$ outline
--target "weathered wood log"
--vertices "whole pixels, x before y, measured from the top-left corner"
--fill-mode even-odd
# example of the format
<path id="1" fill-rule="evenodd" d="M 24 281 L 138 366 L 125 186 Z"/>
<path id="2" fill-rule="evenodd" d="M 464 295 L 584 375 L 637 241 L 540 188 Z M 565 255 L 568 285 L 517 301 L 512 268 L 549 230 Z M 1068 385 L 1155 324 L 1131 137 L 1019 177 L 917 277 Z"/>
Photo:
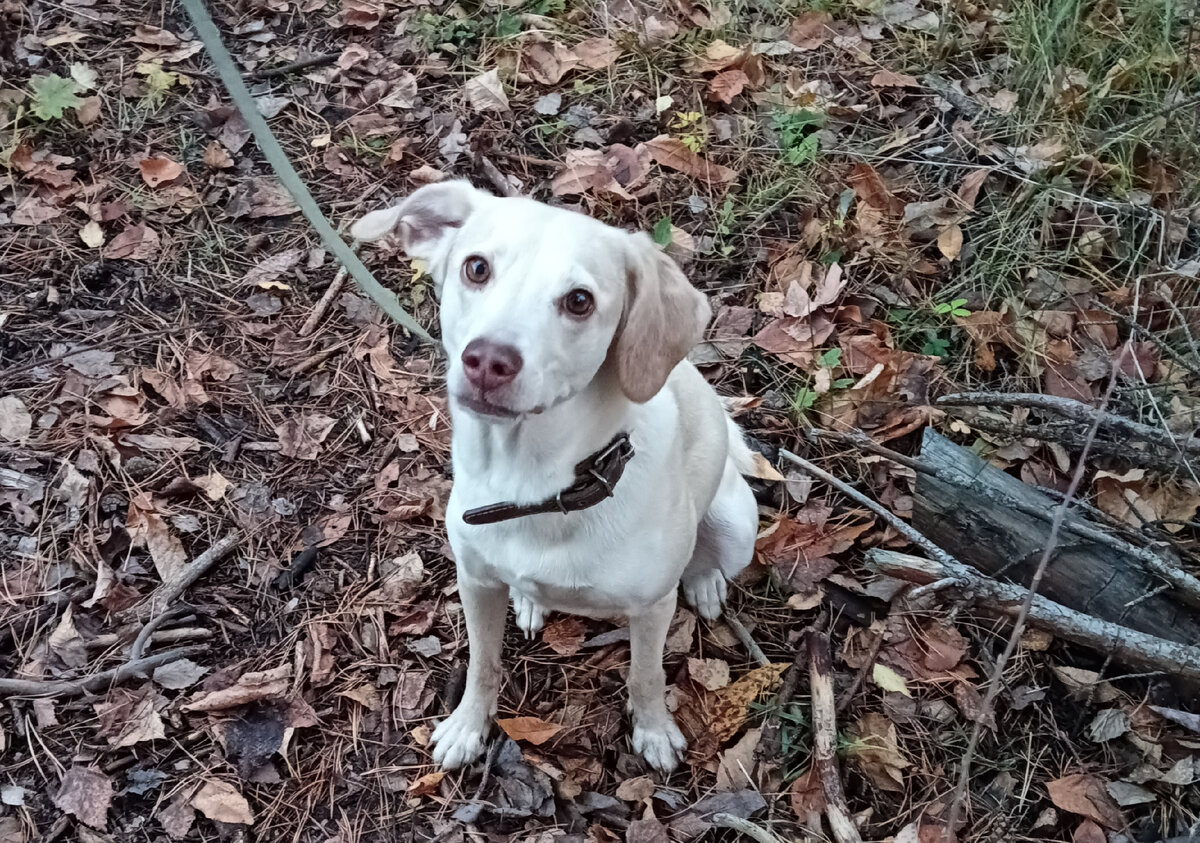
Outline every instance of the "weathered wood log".
<path id="1" fill-rule="evenodd" d="M 1074 610 L 1036 594 L 1031 605 L 1027 620 L 1030 625 L 1049 631 L 1061 638 L 1112 657 L 1118 663 L 1139 669 L 1159 671 L 1193 684 L 1200 683 L 1200 646 L 1189 646 L 1133 630 Z M 1029 591 L 1015 584 L 999 582 L 959 563 L 937 562 L 876 547 L 866 554 L 866 566 L 877 573 L 919 584 L 948 579 L 958 580 L 963 593 L 970 595 L 976 607 L 1011 617 L 1016 617 Z"/>
<path id="2" fill-rule="evenodd" d="M 1050 521 L 1027 514 L 1031 508 L 1050 513 L 1058 501 L 992 466 L 928 428 L 924 436 L 921 461 L 938 472 L 918 474 L 914 499 L 914 526 L 935 543 L 989 576 L 1019 584 L 1028 582 L 1050 535 Z M 1167 563 L 1144 548 L 1135 548 L 1110 535 L 1077 510 L 1069 512 L 1048 570 L 1038 592 L 1050 600 L 1082 613 L 1169 641 L 1191 645 L 1200 644 L 1200 612 L 1186 605 L 1194 577 L 1182 571 L 1172 577 L 1179 584 L 1164 588 L 1170 580 L 1147 569 L 1157 561 L 1161 570 Z M 1016 499 L 1026 512 L 1004 503 Z M 949 477 L 962 477 L 962 484 L 947 481 Z"/>

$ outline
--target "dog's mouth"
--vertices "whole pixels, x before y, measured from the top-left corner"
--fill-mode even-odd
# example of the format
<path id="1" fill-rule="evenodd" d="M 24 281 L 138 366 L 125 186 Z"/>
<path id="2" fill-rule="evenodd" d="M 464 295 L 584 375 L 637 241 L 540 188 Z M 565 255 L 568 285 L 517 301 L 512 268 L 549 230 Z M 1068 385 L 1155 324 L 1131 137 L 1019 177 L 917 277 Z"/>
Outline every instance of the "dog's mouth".
<path id="1" fill-rule="evenodd" d="M 483 399 L 463 394 L 458 396 L 458 403 L 472 412 L 481 415 L 495 418 L 512 419 L 519 417 L 520 413 L 510 408 L 489 402 Z"/>

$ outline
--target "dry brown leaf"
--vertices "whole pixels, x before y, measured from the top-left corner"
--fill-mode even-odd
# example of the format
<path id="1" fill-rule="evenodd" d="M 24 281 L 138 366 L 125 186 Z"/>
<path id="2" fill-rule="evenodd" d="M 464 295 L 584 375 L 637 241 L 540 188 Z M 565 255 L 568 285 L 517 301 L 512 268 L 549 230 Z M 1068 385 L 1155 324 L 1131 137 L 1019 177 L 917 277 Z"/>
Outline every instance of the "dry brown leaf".
<path id="1" fill-rule="evenodd" d="M 573 655 L 581 649 L 586 637 L 586 626 L 580 618 L 573 616 L 566 616 L 546 626 L 542 634 L 542 639 L 555 653 L 565 656 Z"/>
<path id="2" fill-rule="evenodd" d="M 498 74 L 498 69 L 494 69 L 470 79 L 465 84 L 463 90 L 472 108 L 480 112 L 487 112 L 491 111 L 504 112 L 509 111 L 509 102 Z"/>
<path id="3" fill-rule="evenodd" d="M 900 752 L 895 725 L 885 715 L 872 712 L 861 717 L 855 727 L 856 738 L 850 751 L 850 756 L 875 786 L 884 791 L 900 793 L 904 792 L 904 779 L 903 770 L 910 765 Z"/>
<path id="4" fill-rule="evenodd" d="M 972 171 L 965 176 L 957 192 L 958 199 L 965 209 L 969 211 L 973 210 L 980 190 L 992 171 L 986 168 L 980 168 Z"/>
<path id="5" fill-rule="evenodd" d="M 707 692 L 697 687 L 702 697 L 685 699 L 676 713 L 677 722 L 689 741 L 691 758 L 695 763 L 715 758 L 720 748 L 742 728 L 750 714 L 750 705 L 762 695 L 774 687 L 788 664 L 780 663 L 757 668 L 726 687 L 714 692 Z"/>
<path id="6" fill-rule="evenodd" d="M 727 104 L 731 104 L 733 99 L 741 93 L 750 82 L 748 75 L 742 69 L 731 69 L 720 72 L 710 80 L 708 88 L 708 98 Z"/>
<path id="7" fill-rule="evenodd" d="M 290 687 L 292 668 L 289 663 L 267 671 L 244 673 L 233 686 L 219 690 L 204 692 L 183 707 L 184 711 L 201 711 L 205 712 L 218 711 L 243 705 L 265 699 L 285 696 Z"/>
<path id="8" fill-rule="evenodd" d="M 243 280 L 245 284 L 262 285 L 268 282 L 273 282 L 280 276 L 296 267 L 308 251 L 303 248 L 293 248 L 269 256 L 260 261 L 247 272 Z"/>
<path id="9" fill-rule="evenodd" d="M 711 184 L 720 185 L 732 183 L 738 178 L 737 172 L 729 168 L 711 162 L 694 152 L 682 141 L 666 135 L 660 135 L 643 145 L 650 153 L 652 159 L 661 166 L 678 171 Z"/>
<path id="10" fill-rule="evenodd" d="M 219 780 L 209 780 L 191 800 L 191 805 L 206 817 L 212 820 L 231 824 L 250 825 L 254 824 L 254 815 L 248 802 L 238 789 L 229 783 Z"/>
<path id="11" fill-rule="evenodd" d="M 942 230 L 937 239 L 937 246 L 942 255 L 949 260 L 953 261 L 958 259 L 961 253 L 963 244 L 963 233 L 959 225 L 955 223 Z"/>
<path id="12" fill-rule="evenodd" d="M 438 786 L 445 775 L 445 771 L 436 771 L 424 775 L 412 782 L 408 790 L 409 796 L 430 796 L 435 795 L 438 791 Z"/>
<path id="13" fill-rule="evenodd" d="M 1104 780 L 1097 776 L 1079 773 L 1065 776 L 1047 783 L 1047 787 L 1052 803 L 1062 810 L 1085 817 L 1107 828 L 1117 830 L 1125 827 L 1126 820 L 1121 811 L 1106 789 Z"/>
<path id="14" fill-rule="evenodd" d="M 1101 827 L 1090 820 L 1084 820 L 1074 831 L 1072 835 L 1072 843 L 1107 843 L 1107 836 Z"/>
<path id="15" fill-rule="evenodd" d="M 87 825 L 103 831 L 107 825 L 107 811 L 113 796 L 113 788 L 112 779 L 100 770 L 92 767 L 74 764 L 64 776 L 59 789 L 53 800 L 55 805 L 62 811 L 72 815 Z"/>
<path id="16" fill-rule="evenodd" d="M 234 160 L 221 144 L 215 141 L 210 141 L 205 148 L 202 159 L 204 164 L 208 167 L 215 170 L 232 168 L 234 165 Z"/>
<path id="17" fill-rule="evenodd" d="M 728 663 L 721 659 L 714 659 L 688 658 L 688 674 L 690 678 L 708 691 L 716 691 L 729 685 L 730 679 L 730 671 Z"/>
<path id="18" fill-rule="evenodd" d="M 526 45 L 521 56 L 521 70 L 526 73 L 535 81 L 543 85 L 556 85 L 565 74 L 579 65 L 580 60 L 573 52 L 557 42 L 531 42 Z"/>
<path id="19" fill-rule="evenodd" d="M 613 40 L 605 37 L 597 37 L 578 43 L 572 50 L 582 67 L 593 70 L 603 69 L 611 65 L 620 55 L 620 49 Z"/>
<path id="20" fill-rule="evenodd" d="M 156 813 L 155 817 L 168 837 L 173 840 L 180 840 L 187 836 L 191 829 L 195 818 L 195 809 L 191 806 L 188 792 L 185 790 L 178 793 L 172 801 Z"/>
<path id="21" fill-rule="evenodd" d="M 138 161 L 139 170 L 143 179 L 147 185 L 153 188 L 177 178 L 184 173 L 184 168 L 177 162 L 165 157 L 148 157 Z"/>
<path id="22" fill-rule="evenodd" d="M 630 823 L 626 831 L 625 843 L 672 843 L 667 828 L 656 818 L 651 816 Z"/>
<path id="23" fill-rule="evenodd" d="M 380 566 L 380 574 L 381 582 L 380 591 L 385 602 L 394 609 L 409 601 L 416 593 L 424 579 L 425 568 L 420 557 L 415 551 L 400 557 L 383 561 Z"/>
<path id="24" fill-rule="evenodd" d="M 806 11 L 793 20 L 787 38 L 790 43 L 802 50 L 814 50 L 826 43 L 834 34 L 831 27 L 832 17 L 828 12 L 820 11 Z"/>
<path id="25" fill-rule="evenodd" d="M 149 552 L 161 580 L 167 581 L 178 575 L 187 564 L 187 555 L 180 540 L 173 532 L 163 517 L 155 511 L 145 508 L 131 501 L 128 512 L 126 526 L 134 546 L 144 546 Z"/>
<path id="26" fill-rule="evenodd" d="M 872 207 L 893 215 L 899 214 L 903 210 L 904 202 L 890 193 L 878 172 L 869 164 L 859 162 L 852 167 L 847 177 L 847 183 L 852 187 L 858 200 Z"/>
<path id="27" fill-rule="evenodd" d="M 762 728 L 749 729 L 735 744 L 720 753 L 715 785 L 716 790 L 729 792 L 758 786 L 755 779 L 756 759 L 756 751 L 762 735 Z"/>
<path id="28" fill-rule="evenodd" d="M 556 735 L 562 728 L 561 726 L 532 716 L 522 716 L 498 720 L 497 724 L 512 740 L 525 741 L 534 745 L 541 745 Z"/>
<path id="29" fill-rule="evenodd" d="M 161 243 L 159 235 L 149 225 L 139 224 L 126 228 L 110 241 L 103 249 L 102 256 L 107 259 L 146 260 L 158 257 L 161 251 Z"/>
<path id="30" fill-rule="evenodd" d="M 648 776 L 640 776 L 622 782 L 615 790 L 617 798 L 627 801 L 641 802 L 652 797 L 657 788 L 653 780 Z"/>
<path id="31" fill-rule="evenodd" d="M 805 822 L 813 814 L 822 814 L 826 809 L 827 805 L 823 787 L 815 766 L 811 766 L 808 770 L 794 781 L 790 789 L 789 796 L 790 804 L 795 815 L 801 822 Z"/>
<path id="32" fill-rule="evenodd" d="M 280 444 L 280 452 L 282 456 L 305 460 L 316 460 L 319 453 L 321 444 L 330 433 L 337 420 L 322 414 L 309 414 L 288 420 L 275 428 Z"/>
<path id="33" fill-rule="evenodd" d="M 899 73 L 884 69 L 879 71 L 874 74 L 870 81 L 871 85 L 875 87 L 918 87 L 919 83 L 917 79 L 907 74 Z"/>
<path id="34" fill-rule="evenodd" d="M 32 430 L 32 417 L 22 400 L 14 395 L 6 395 L 0 399 L 0 439 L 9 442 L 21 442 L 29 436 Z"/>
<path id="35" fill-rule="evenodd" d="M 96 704 L 95 709 L 101 724 L 99 734 L 104 737 L 112 748 L 129 747 L 141 742 L 165 738 L 167 733 L 157 707 L 165 706 L 166 701 L 155 692 L 133 692 L 119 688 L 111 691 L 104 702 Z"/>

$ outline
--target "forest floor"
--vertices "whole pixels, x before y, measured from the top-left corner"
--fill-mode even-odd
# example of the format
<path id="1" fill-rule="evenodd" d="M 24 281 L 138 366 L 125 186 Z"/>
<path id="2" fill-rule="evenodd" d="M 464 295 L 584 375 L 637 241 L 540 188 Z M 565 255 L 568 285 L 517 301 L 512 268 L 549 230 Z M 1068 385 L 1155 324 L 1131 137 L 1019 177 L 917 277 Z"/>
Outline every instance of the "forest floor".
<path id="1" fill-rule="evenodd" d="M 666 648 L 671 704 L 692 745 L 686 764 L 663 781 L 631 751 L 621 689 L 630 652 L 621 625 L 556 616 L 533 642 L 508 626 L 498 742 L 488 761 L 454 774 L 435 772 L 427 747 L 431 726 L 460 692 L 467 646 L 444 524 L 450 430 L 437 355 L 387 320 L 338 270 L 263 160 L 178 4 L 130 0 L 0 0 L 0 693 L 0 843 L 40 840 L 502 841 L 739 840 L 744 833 L 713 825 L 719 812 L 750 821 L 764 840 L 820 840 L 821 786 L 811 771 L 812 724 L 801 638 L 817 622 L 832 635 L 840 763 L 849 808 L 866 840 L 1157 841 L 1200 831 L 1200 708 L 1185 688 L 1033 629 L 1019 640 L 993 707 L 983 697 L 1011 628 L 967 600 L 940 592 L 917 606 L 862 564 L 870 547 L 918 552 L 888 522 L 776 457 L 782 447 L 813 460 L 909 520 L 917 481 L 911 468 L 808 433 L 852 429 L 910 455 L 932 428 L 1029 484 L 1065 492 L 1082 455 L 1078 439 L 1046 443 L 1026 434 L 1027 409 L 986 409 L 979 424 L 933 400 L 960 391 L 1029 392 L 1080 400 L 1187 439 L 1200 421 L 1200 40 L 1192 7 L 1169 0 L 754 0 L 431 2 L 427 0 L 213 0 L 208 4 L 272 128 L 335 228 L 424 184 L 451 177 L 530 194 L 654 236 L 711 298 L 715 318 L 694 357 L 782 478 L 758 483 L 763 527 L 756 562 L 732 591 L 731 608 L 766 657 L 762 666 L 726 622 L 705 623 L 681 607 Z M 1146 466 L 1121 451 L 1086 456 L 1078 498 L 1165 544 L 1197 572 L 1197 462 Z M 432 291 L 395 249 L 371 246 L 362 256 L 424 327 L 438 330 Z M 947 829 L 964 751 L 977 720 L 984 724 L 958 826 Z M 72 682 L 126 663 L 133 650 L 174 659 L 134 676 Z M 169 603 L 162 595 L 212 548 L 227 551 Z M 6 679 L 58 684 L 4 690 Z"/>

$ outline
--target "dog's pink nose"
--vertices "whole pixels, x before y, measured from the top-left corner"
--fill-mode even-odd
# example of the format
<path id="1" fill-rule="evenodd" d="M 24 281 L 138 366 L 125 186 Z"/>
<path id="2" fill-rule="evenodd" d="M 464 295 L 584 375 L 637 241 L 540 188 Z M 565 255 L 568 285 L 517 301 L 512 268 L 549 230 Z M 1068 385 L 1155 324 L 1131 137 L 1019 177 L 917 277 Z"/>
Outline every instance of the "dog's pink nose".
<path id="1" fill-rule="evenodd" d="M 470 383 L 478 389 L 485 392 L 497 388 L 513 381 L 523 366 L 523 360 L 520 353 L 515 347 L 481 338 L 477 338 L 469 343 L 461 355 L 465 373 Z"/>

